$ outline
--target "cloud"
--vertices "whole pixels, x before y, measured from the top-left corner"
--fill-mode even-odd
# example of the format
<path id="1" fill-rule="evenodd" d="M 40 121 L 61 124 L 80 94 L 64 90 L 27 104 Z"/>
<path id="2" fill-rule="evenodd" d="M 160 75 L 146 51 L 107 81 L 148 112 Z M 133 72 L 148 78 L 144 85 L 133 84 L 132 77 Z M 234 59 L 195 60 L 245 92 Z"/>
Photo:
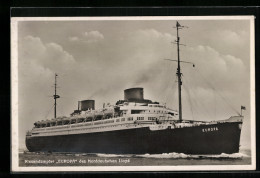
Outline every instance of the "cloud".
<path id="1" fill-rule="evenodd" d="M 84 36 L 87 41 L 93 41 L 91 40 L 96 41 L 104 39 L 103 33 L 102 35 L 99 31 L 89 31 L 91 32 L 86 32 L 85 31 Z"/>
<path id="2" fill-rule="evenodd" d="M 98 31 L 92 31 L 88 32 L 84 32 L 81 36 L 75 36 L 69 37 L 69 41 L 72 42 L 77 42 L 90 43 L 94 43 L 100 41 L 104 39 L 104 35 Z"/>
<path id="3" fill-rule="evenodd" d="M 142 50 L 146 50 L 150 49 L 155 50 L 160 50 L 161 48 L 160 46 L 164 47 L 167 45 L 168 47 L 170 43 L 174 41 L 175 38 L 176 37 L 168 33 L 162 33 L 154 29 L 141 29 L 128 34 L 125 38 L 124 40 L 128 40 L 125 42 L 127 42 L 133 45 L 133 46 L 137 45 L 140 47 L 142 47 Z M 155 51 L 154 51 L 154 53 L 159 53 Z M 140 52 L 140 49 L 139 50 Z"/>
<path id="4" fill-rule="evenodd" d="M 218 51 L 212 48 L 213 47 L 198 45 L 200 46 L 186 48 L 186 52 L 182 54 L 183 58 L 187 60 L 196 64 L 196 69 L 200 71 L 203 75 L 215 82 L 225 81 L 230 82 L 232 79 L 236 84 L 236 79 L 240 79 L 237 77 L 240 76 L 243 78 L 244 74 L 246 74 L 246 68 L 241 59 L 231 55 L 227 55 L 219 53 Z M 225 88 L 228 84 L 224 85 L 223 84 L 219 85 L 217 85 L 221 83 L 215 83 L 216 86 L 221 86 Z"/>
<path id="5" fill-rule="evenodd" d="M 26 94 L 19 95 L 26 98 L 21 99 L 20 102 L 26 101 L 37 98 L 39 94 L 45 93 L 46 96 L 50 93 L 46 86 L 47 83 L 53 83 L 52 79 L 55 73 L 65 73 L 71 70 L 71 66 L 75 66 L 76 62 L 72 55 L 67 52 L 59 45 L 55 43 L 43 43 L 39 37 L 27 36 L 19 43 L 19 64 L 18 62 L 19 68 L 19 81 L 21 81 L 19 84 L 20 89 L 19 91 Z"/>
<path id="6" fill-rule="evenodd" d="M 75 36 L 71 37 L 69 37 L 69 41 L 73 42 L 74 41 L 79 41 L 79 38 Z"/>
<path id="7" fill-rule="evenodd" d="M 74 57 L 66 51 L 58 44 L 54 43 L 50 43 L 44 44 L 39 37 L 27 36 L 26 36 L 21 43 L 22 43 L 19 53 L 20 53 L 20 60 L 19 58 L 20 63 L 33 63 L 39 65 L 39 66 L 47 68 L 53 71 L 60 71 L 61 68 L 65 69 L 69 69 L 69 68 L 75 61 Z"/>
<path id="8" fill-rule="evenodd" d="M 230 30 L 218 30 L 215 34 L 211 34 L 216 36 L 214 37 L 219 40 L 221 40 L 221 43 L 225 43 L 227 45 L 232 46 L 230 45 L 239 46 L 243 46 L 245 43 L 247 39 L 247 34 L 243 31 L 235 31 L 237 32 Z"/>
<path id="9" fill-rule="evenodd" d="M 230 54 L 236 57 L 242 58 L 243 60 L 247 60 L 248 57 L 249 59 L 249 44 L 250 38 L 249 33 L 239 29 L 235 30 L 223 29 L 219 28 L 214 30 L 208 31 L 205 32 L 205 35 L 200 35 L 200 40 L 199 42 L 197 41 L 196 43 L 201 43 L 201 45 L 205 46 L 209 46 L 218 51 L 222 54 L 226 54 L 226 55 Z"/>
<path id="10" fill-rule="evenodd" d="M 159 39 L 171 40 L 175 37 L 174 36 L 168 33 L 163 33 L 158 31 L 154 29 L 142 29 L 138 30 L 132 33 L 132 35 L 135 35 L 135 37 L 141 37 L 146 39 L 150 39 L 154 40 Z"/>

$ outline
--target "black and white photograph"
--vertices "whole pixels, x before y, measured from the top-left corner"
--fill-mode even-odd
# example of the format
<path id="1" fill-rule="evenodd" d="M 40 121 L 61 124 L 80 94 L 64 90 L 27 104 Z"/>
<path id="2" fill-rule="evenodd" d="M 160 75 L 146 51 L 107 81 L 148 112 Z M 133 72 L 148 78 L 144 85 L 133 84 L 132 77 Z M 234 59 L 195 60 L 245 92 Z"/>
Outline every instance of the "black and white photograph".
<path id="1" fill-rule="evenodd" d="M 256 166 L 255 123 L 255 77 L 254 16 L 192 16 L 188 17 L 168 16 L 156 16 L 152 17 L 11 17 L 11 113 L 12 117 L 11 124 L 12 172 L 55 171 L 159 171 L 222 170 L 254 170 Z"/>

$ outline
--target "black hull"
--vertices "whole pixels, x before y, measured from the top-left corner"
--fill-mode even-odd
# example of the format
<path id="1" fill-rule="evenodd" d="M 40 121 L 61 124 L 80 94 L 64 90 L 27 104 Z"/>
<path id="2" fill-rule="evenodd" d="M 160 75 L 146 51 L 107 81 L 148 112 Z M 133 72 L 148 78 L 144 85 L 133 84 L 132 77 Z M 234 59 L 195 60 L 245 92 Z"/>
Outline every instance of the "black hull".
<path id="1" fill-rule="evenodd" d="M 72 152 L 95 153 L 120 154 L 144 154 L 148 153 L 153 154 L 175 152 L 189 154 L 209 154 L 234 153 L 239 152 L 239 147 L 241 128 L 242 122 L 233 122 L 229 123 L 222 123 L 210 125 L 203 125 L 194 127 L 190 127 L 152 131 L 148 128 L 150 127 L 114 131 L 94 133 L 90 133 L 70 135 L 54 136 L 34 137 L 26 136 L 26 145 L 29 151 L 34 152 L 44 152 L 48 151 L 55 152 Z"/>

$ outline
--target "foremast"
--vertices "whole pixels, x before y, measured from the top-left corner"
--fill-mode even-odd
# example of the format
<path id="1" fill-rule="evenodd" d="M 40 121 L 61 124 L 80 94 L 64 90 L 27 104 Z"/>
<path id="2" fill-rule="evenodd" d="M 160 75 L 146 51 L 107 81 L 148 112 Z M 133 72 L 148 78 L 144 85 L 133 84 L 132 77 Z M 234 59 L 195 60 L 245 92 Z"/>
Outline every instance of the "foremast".
<path id="1" fill-rule="evenodd" d="M 54 118 L 56 118 L 56 114 L 57 102 L 56 100 L 61 97 L 58 95 L 57 94 L 57 76 L 58 76 L 55 72 L 55 82 L 54 87 L 55 89 L 53 97 L 54 97 Z"/>

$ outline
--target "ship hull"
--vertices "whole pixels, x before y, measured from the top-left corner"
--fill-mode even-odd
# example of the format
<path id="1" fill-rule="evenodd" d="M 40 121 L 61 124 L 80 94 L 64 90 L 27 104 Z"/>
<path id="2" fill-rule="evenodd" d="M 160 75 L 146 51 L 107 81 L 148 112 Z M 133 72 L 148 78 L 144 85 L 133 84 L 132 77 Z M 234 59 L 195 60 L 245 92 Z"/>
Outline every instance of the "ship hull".
<path id="1" fill-rule="evenodd" d="M 241 128 L 242 122 L 232 122 L 228 123 L 221 123 L 209 125 L 203 125 L 192 127 L 187 127 L 152 131 L 147 127 L 103 132 L 68 135 L 50 136 L 40 136 L 38 137 L 26 136 L 26 145 L 29 151 L 34 152 L 71 152 L 94 153 L 119 154 L 143 154 L 150 153 L 148 154 L 168 153 L 173 152 L 189 154 L 209 154 L 234 153 L 239 152 L 239 147 Z"/>

